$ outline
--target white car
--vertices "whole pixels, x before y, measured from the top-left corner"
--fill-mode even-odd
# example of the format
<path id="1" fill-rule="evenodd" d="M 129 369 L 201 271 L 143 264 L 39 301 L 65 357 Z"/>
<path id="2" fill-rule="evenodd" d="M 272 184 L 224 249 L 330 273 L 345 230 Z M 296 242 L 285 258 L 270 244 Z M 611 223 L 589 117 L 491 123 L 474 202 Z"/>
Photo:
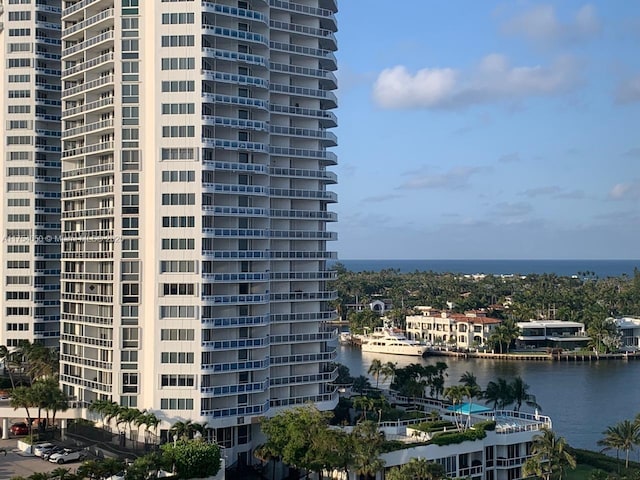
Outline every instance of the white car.
<path id="1" fill-rule="evenodd" d="M 62 464 L 83 459 L 85 456 L 85 452 L 78 450 L 65 449 L 61 452 L 52 454 L 49 458 L 49 462 L 60 464 Z"/>
<path id="2" fill-rule="evenodd" d="M 32 452 L 35 456 L 40 457 L 42 457 L 43 453 L 47 450 L 51 448 L 55 447 L 55 445 L 47 442 L 48 443 L 41 443 L 37 444 L 32 447 Z"/>

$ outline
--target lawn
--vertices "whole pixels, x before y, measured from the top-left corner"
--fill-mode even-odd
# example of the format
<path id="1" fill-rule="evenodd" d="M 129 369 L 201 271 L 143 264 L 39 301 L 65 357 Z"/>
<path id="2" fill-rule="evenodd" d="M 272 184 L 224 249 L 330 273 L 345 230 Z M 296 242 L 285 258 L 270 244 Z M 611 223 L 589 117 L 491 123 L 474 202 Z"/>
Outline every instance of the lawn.
<path id="1" fill-rule="evenodd" d="M 575 470 L 568 469 L 564 477 L 565 480 L 584 480 L 589 479 L 591 474 L 595 469 L 594 467 L 587 465 L 578 465 Z"/>

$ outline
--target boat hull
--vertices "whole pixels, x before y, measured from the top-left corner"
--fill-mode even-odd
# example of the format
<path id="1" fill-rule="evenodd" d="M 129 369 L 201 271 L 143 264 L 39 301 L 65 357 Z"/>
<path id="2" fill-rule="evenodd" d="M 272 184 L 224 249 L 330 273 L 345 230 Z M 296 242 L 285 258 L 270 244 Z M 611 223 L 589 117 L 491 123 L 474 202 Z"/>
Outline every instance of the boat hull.
<path id="1" fill-rule="evenodd" d="M 395 346 L 387 345 L 369 345 L 365 343 L 361 345 L 362 352 L 398 355 L 412 356 L 423 357 L 429 347 L 418 345 Z"/>

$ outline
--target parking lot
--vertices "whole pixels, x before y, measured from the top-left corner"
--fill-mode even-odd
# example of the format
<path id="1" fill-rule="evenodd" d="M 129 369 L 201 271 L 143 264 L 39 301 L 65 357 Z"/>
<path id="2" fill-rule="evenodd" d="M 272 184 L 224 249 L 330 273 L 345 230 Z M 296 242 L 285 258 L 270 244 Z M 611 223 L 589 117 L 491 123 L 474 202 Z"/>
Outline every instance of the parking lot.
<path id="1" fill-rule="evenodd" d="M 27 477 L 36 472 L 50 472 L 61 467 L 67 469 L 72 472 L 80 465 L 80 461 L 63 465 L 58 465 L 41 459 L 41 458 L 19 452 L 17 448 L 17 439 L 13 438 L 8 440 L 0 440 L 0 449 L 6 449 L 7 453 L 5 457 L 0 451 L 0 480 L 10 480 L 12 477 L 19 476 Z"/>

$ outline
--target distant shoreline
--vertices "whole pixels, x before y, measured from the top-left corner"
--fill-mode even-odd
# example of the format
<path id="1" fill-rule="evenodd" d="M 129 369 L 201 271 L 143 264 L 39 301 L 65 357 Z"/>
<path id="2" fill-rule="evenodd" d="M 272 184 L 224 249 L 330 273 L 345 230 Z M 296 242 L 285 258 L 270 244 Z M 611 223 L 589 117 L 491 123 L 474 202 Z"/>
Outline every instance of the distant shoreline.
<path id="1" fill-rule="evenodd" d="M 587 272 L 600 278 L 625 276 L 634 276 L 634 269 L 640 269 L 640 259 L 620 260 L 521 260 L 409 260 L 405 259 L 401 260 L 387 259 L 388 260 L 343 259 L 328 263 L 332 266 L 339 262 L 347 269 L 354 272 L 372 271 L 377 272 L 387 269 L 398 270 L 402 273 L 425 272 L 466 274 L 507 275 L 555 274 L 559 276 L 580 276 Z"/>

